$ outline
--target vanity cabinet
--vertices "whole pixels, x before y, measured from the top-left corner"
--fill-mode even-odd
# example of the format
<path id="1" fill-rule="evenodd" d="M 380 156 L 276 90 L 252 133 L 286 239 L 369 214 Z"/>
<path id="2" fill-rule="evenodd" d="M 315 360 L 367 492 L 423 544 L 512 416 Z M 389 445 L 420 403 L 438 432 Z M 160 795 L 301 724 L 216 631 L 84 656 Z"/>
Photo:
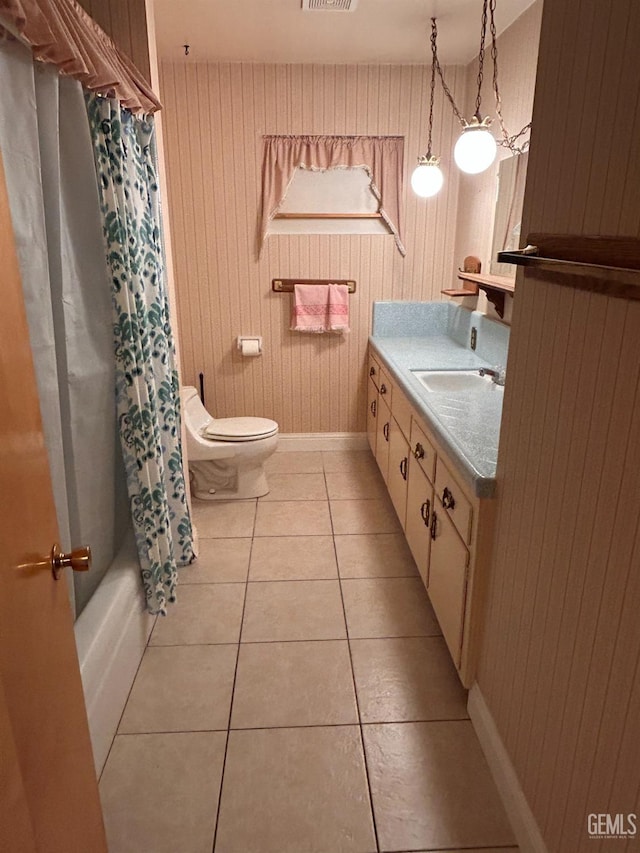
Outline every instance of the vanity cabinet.
<path id="1" fill-rule="evenodd" d="M 480 499 L 456 472 L 456 466 L 436 433 L 415 409 L 399 383 L 393 380 L 389 371 L 371 354 L 370 358 L 368 431 L 369 441 L 388 488 L 389 493 L 462 683 L 468 688 L 473 682 L 482 626 L 484 595 L 491 553 L 494 519 L 494 502 L 490 499 Z"/>
<path id="2" fill-rule="evenodd" d="M 430 528 L 432 511 L 434 499 L 433 485 L 420 466 L 415 456 L 411 456 L 409 462 L 409 469 L 407 489 L 405 532 L 406 539 L 424 584 L 428 586 L 428 578 L 431 540 Z"/>
<path id="3" fill-rule="evenodd" d="M 407 502 L 407 487 L 409 456 L 409 444 L 392 412 L 390 427 L 389 453 L 387 486 L 391 500 L 401 523 L 404 528 Z"/>
<path id="4" fill-rule="evenodd" d="M 467 586 L 467 576 L 470 559 L 469 551 L 461 540 L 454 526 L 440 500 L 435 498 L 430 525 L 430 536 L 431 542 L 427 590 L 446 642 L 456 667 L 460 670 L 464 628 L 464 621 Z"/>

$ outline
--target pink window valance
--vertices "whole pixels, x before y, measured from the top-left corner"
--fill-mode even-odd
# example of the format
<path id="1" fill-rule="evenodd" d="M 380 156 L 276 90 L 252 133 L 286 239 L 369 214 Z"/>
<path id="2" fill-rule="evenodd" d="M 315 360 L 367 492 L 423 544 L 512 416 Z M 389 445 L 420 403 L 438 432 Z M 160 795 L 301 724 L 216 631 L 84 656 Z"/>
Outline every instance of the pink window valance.
<path id="1" fill-rule="evenodd" d="M 401 239 L 401 218 L 403 175 L 404 138 L 400 136 L 264 136 L 262 176 L 262 200 L 260 238 L 260 249 L 266 239 L 269 222 L 277 212 L 283 201 L 297 168 L 325 170 L 339 167 L 365 168 L 371 181 L 371 189 L 379 202 L 379 211 L 384 221 L 394 236 L 397 247 L 402 255 L 407 254 Z"/>

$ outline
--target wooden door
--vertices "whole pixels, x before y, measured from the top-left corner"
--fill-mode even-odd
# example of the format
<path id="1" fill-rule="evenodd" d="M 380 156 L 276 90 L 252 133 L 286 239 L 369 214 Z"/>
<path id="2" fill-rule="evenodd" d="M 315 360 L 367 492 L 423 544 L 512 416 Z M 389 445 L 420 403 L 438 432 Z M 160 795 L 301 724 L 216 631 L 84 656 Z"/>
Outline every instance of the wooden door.
<path id="1" fill-rule="evenodd" d="M 2 163 L 0 159 L 0 257 L 2 261 L 2 334 L 0 338 L 0 371 L 2 394 L 0 409 L 0 623 L 0 850 L 4 853 L 70 853 L 74 851 L 102 853 L 107 851 L 74 637 L 72 617 L 64 575 L 57 582 L 46 567 L 25 567 L 47 558 L 58 535 L 46 450 L 44 445 L 37 393 Z"/>

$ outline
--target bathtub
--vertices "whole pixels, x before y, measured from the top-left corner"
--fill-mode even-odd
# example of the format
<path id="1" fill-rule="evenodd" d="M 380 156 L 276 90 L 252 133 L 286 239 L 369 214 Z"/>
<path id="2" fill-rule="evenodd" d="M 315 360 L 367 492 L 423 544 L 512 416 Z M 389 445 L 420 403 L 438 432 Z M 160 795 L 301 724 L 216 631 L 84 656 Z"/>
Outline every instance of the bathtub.
<path id="1" fill-rule="evenodd" d="M 101 773 L 118 726 L 129 693 L 156 617 L 151 616 L 145 609 L 139 564 L 133 535 L 130 535 L 84 609 L 76 621 L 74 630 L 97 775 Z"/>

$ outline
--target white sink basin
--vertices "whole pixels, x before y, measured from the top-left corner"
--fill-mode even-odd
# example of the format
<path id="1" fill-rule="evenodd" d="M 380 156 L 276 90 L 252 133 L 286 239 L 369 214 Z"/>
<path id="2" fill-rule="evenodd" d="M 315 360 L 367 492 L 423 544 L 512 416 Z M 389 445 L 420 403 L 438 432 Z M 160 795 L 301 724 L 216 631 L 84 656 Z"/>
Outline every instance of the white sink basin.
<path id="1" fill-rule="evenodd" d="M 446 392 L 451 393 L 473 391 L 495 392 L 503 388 L 493 382 L 491 376 L 481 376 L 478 370 L 444 370 L 440 371 L 420 370 L 411 370 L 414 375 L 429 392 Z"/>

